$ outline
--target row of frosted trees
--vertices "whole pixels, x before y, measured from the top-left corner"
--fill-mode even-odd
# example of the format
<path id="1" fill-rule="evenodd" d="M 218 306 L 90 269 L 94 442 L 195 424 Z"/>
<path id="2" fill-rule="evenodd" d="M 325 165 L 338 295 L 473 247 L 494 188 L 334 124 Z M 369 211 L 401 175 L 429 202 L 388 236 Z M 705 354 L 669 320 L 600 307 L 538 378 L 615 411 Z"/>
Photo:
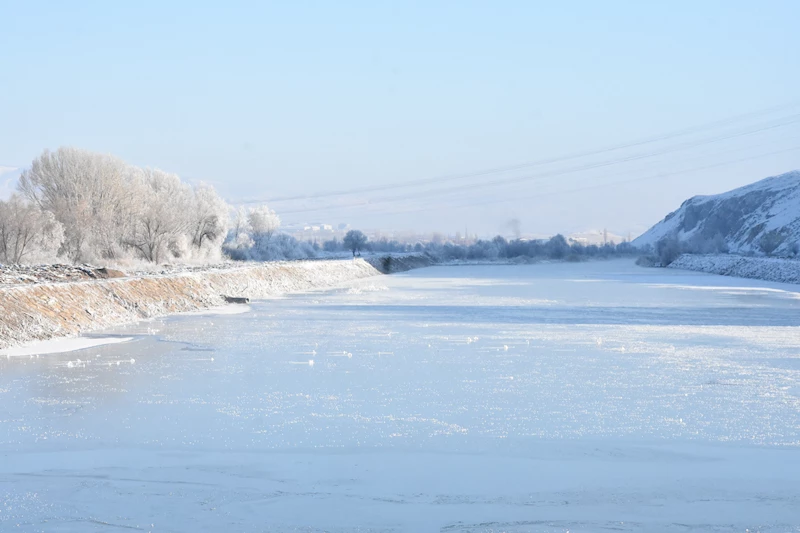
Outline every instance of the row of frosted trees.
<path id="1" fill-rule="evenodd" d="M 155 263 L 213 261 L 219 259 L 231 229 L 235 229 L 234 241 L 226 245 L 257 258 L 260 252 L 268 253 L 270 240 L 281 222 L 274 212 L 264 206 L 239 211 L 231 218 L 231 207 L 210 186 L 202 184 L 193 186 L 180 180 L 177 175 L 157 169 L 135 167 L 113 156 L 72 148 L 60 148 L 54 152 L 44 151 L 21 176 L 17 193 L 6 201 L 0 201 L 0 262 L 6 263 L 67 261 L 75 263 L 96 262 L 122 263 L 139 260 Z"/>
<path id="2" fill-rule="evenodd" d="M 576 242 L 571 243 L 563 236 L 559 234 L 547 240 L 507 240 L 500 235 L 490 240 L 479 240 L 468 245 L 450 242 L 440 243 L 432 242 L 411 244 L 394 240 L 383 239 L 372 241 L 359 241 L 359 249 L 374 252 L 407 252 L 424 253 L 438 261 L 473 260 L 490 260 L 523 258 L 577 261 L 584 259 L 635 255 L 636 249 L 629 243 L 594 245 L 586 245 Z M 338 252 L 346 250 L 357 251 L 346 241 L 334 240 L 323 242 L 322 249 L 328 252 Z"/>

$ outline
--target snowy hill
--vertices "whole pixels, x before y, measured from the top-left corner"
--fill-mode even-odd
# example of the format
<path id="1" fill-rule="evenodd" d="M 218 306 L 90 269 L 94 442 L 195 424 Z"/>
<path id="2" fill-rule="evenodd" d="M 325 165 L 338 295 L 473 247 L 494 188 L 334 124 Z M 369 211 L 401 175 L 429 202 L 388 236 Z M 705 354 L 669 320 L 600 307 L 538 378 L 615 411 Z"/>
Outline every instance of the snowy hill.
<path id="1" fill-rule="evenodd" d="M 0 166 L 0 201 L 9 198 L 16 190 L 17 183 L 20 175 L 23 169 L 20 168 Z"/>
<path id="2" fill-rule="evenodd" d="M 777 247 L 773 253 L 786 254 L 800 239 L 800 171 L 796 170 L 756 182 L 721 194 L 708 196 L 696 196 L 687 200 L 675 211 L 669 214 L 660 222 L 632 242 L 637 247 L 653 246 L 664 237 L 676 237 L 681 241 L 702 248 L 705 244 L 723 241 L 731 253 L 761 252 L 761 243 L 771 239 Z"/>

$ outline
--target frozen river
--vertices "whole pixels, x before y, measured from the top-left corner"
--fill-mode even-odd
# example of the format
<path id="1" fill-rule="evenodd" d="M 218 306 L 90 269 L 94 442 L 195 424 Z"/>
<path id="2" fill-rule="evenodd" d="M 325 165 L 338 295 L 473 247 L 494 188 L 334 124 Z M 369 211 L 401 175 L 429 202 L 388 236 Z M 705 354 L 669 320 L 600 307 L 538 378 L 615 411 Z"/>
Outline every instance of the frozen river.
<path id="1" fill-rule="evenodd" d="M 357 281 L 341 289 L 253 303 L 248 313 L 171 317 L 109 332 L 133 340 L 69 353 L 0 359 L 0 526 L 2 531 L 313 532 L 402 532 L 800 531 L 800 287 L 677 271 L 638 268 L 630 260 L 573 264 L 436 267 Z"/>

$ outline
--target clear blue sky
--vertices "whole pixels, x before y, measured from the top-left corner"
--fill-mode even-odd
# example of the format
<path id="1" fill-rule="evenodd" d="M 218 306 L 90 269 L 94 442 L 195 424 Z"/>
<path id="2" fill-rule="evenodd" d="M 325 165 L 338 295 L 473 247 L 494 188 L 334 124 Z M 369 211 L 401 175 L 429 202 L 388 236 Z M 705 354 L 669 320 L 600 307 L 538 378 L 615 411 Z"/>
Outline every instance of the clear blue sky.
<path id="1" fill-rule="evenodd" d="M 45 2 L 0 0 L 0 166 L 25 166 L 44 149 L 67 145 L 113 153 L 132 163 L 165 168 L 191 180 L 212 182 L 230 200 L 292 195 L 462 173 L 597 148 L 800 100 L 800 2 L 673 1 L 669 2 L 195 2 Z M 541 183 L 475 190 L 467 208 L 443 196 L 420 211 L 403 213 L 396 202 L 379 207 L 284 215 L 285 220 L 345 221 L 371 227 L 425 229 L 499 231 L 511 216 L 519 217 L 524 232 L 568 231 L 606 226 L 620 232 L 634 231 L 659 219 L 688 195 L 720 191 L 800 166 L 799 150 L 678 176 L 571 193 L 590 183 L 615 182 L 614 166 L 600 175 L 578 174 Z M 751 154 L 800 145 L 800 126 L 793 124 L 741 139 L 619 168 L 623 179 L 730 160 L 740 153 Z M 550 190 L 552 197 L 512 200 Z M 508 196 L 512 201 L 475 206 L 484 198 L 495 201 Z M 795 108 L 777 114 L 778 119 L 800 111 Z"/>

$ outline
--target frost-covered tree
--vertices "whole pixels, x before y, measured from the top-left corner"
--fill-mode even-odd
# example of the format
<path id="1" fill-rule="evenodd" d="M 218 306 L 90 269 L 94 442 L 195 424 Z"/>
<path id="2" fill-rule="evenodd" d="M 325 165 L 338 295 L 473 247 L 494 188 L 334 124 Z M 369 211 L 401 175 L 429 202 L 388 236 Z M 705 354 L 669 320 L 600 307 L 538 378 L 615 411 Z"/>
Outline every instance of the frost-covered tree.
<path id="1" fill-rule="evenodd" d="M 351 230 L 344 236 L 343 243 L 346 248 L 352 251 L 354 258 L 356 253 L 365 248 L 368 239 L 364 233 L 358 230 Z"/>
<path id="2" fill-rule="evenodd" d="M 207 258 L 219 255 L 220 247 L 226 236 L 228 229 L 229 213 L 229 206 L 216 192 L 212 186 L 202 184 L 194 188 L 188 218 L 188 226 L 192 248 L 192 255 Z"/>
<path id="3" fill-rule="evenodd" d="M 657 242 L 655 248 L 656 255 L 658 256 L 661 266 L 666 267 L 678 258 L 682 252 L 682 247 L 680 241 L 675 237 L 665 237 Z"/>
<path id="4" fill-rule="evenodd" d="M 570 253 L 570 247 L 563 235 L 557 234 L 550 239 L 545 246 L 550 257 L 556 259 L 562 259 Z"/>
<path id="5" fill-rule="evenodd" d="M 224 252 L 233 260 L 252 260 L 259 261 L 282 260 L 294 260 L 315 257 L 319 246 L 309 242 L 302 242 L 289 235 L 277 233 L 280 226 L 280 219 L 276 213 L 266 205 L 246 209 L 241 207 L 232 214 L 231 228 L 228 234 L 228 238 L 223 247 Z"/>
<path id="6" fill-rule="evenodd" d="M 41 260 L 50 260 L 54 258 L 62 243 L 64 238 L 63 228 L 50 212 L 44 211 L 36 205 L 26 202 L 17 195 L 13 195 L 8 201 L 0 201 L 0 262 L 18 264 L 30 259 Z"/>
<path id="7" fill-rule="evenodd" d="M 229 238 L 233 241 L 238 241 L 241 234 L 249 234 L 250 230 L 248 219 L 248 212 L 246 208 L 241 206 L 234 211 L 231 217 L 231 226 Z"/>
<path id="8" fill-rule="evenodd" d="M 252 208 L 248 210 L 247 220 L 250 231 L 250 236 L 254 243 L 255 248 L 262 251 L 266 250 L 269 242 L 276 231 L 280 226 L 280 219 L 276 213 L 265 205 Z"/>
<path id="9" fill-rule="evenodd" d="M 134 221 L 132 231 L 126 242 L 130 246 L 137 251 L 142 259 L 157 263 L 161 262 L 171 257 L 185 257 L 189 231 L 191 226 L 191 214 L 189 210 L 193 200 L 191 187 L 181 182 L 178 176 L 161 170 L 147 168 L 139 172 L 139 188 L 140 200 L 133 211 Z"/>
<path id="10" fill-rule="evenodd" d="M 323 243 L 323 250 L 330 253 L 335 252 L 342 250 L 342 243 L 334 237 L 334 238 Z"/>
<path id="11" fill-rule="evenodd" d="M 75 262 L 97 258 L 114 258 L 118 253 L 124 225 L 126 208 L 132 199 L 129 186 L 131 177 L 130 167 L 115 157 L 73 148 L 60 148 L 54 152 L 45 150 L 20 177 L 19 190 L 25 197 L 43 210 L 51 213 L 63 225 L 65 237 L 61 252 Z"/>
<path id="12" fill-rule="evenodd" d="M 112 156 L 71 148 L 60 148 L 54 152 L 45 150 L 20 177 L 19 191 L 42 211 L 50 213 L 63 226 L 64 236 L 59 255 L 75 262 L 102 260 L 115 261 L 137 258 L 155 262 L 170 261 L 177 258 L 184 260 L 218 258 L 229 224 L 229 207 L 211 186 L 200 185 L 193 188 L 174 175 L 157 169 L 143 169 L 127 164 Z"/>

